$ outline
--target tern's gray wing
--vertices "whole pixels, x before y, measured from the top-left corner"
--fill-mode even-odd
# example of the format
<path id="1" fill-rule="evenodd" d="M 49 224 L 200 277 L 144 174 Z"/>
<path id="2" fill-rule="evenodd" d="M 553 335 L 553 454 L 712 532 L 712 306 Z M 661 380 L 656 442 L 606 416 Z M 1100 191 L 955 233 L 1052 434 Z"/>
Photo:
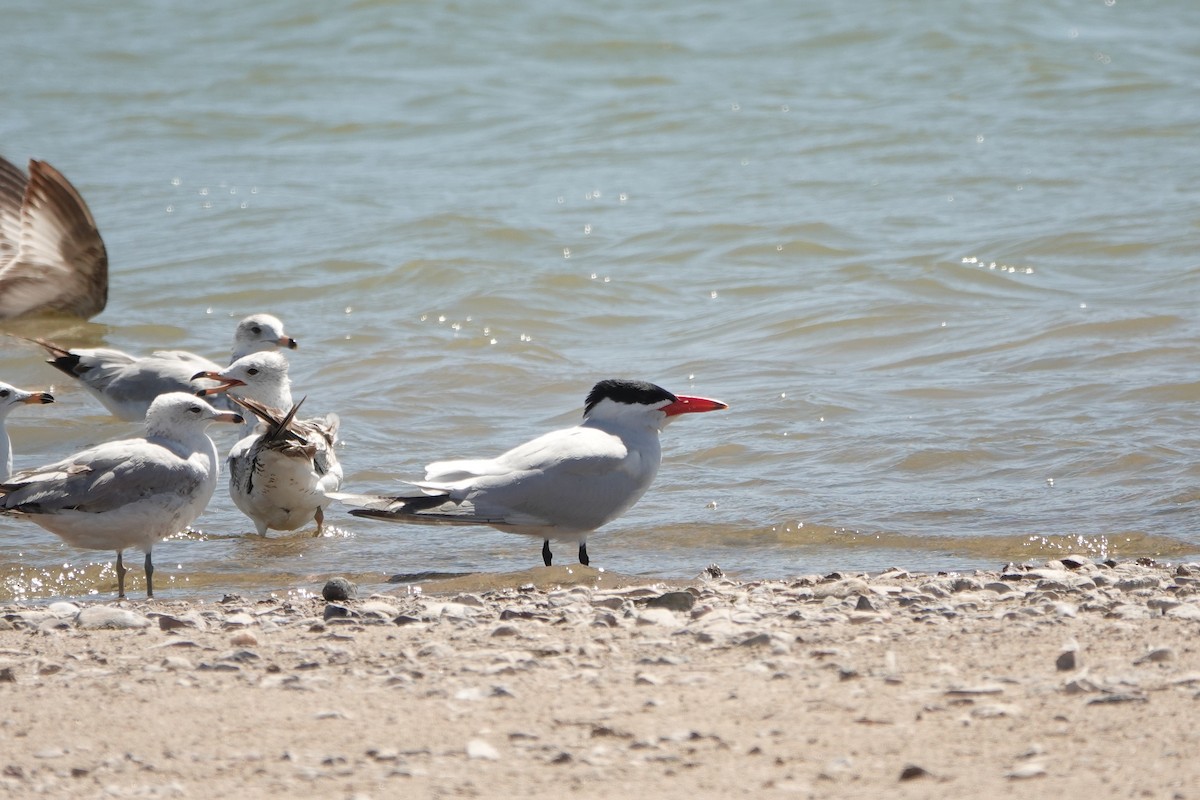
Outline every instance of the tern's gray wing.
<path id="1" fill-rule="evenodd" d="M 573 532 L 593 530 L 623 512 L 641 497 L 657 470 L 657 463 L 643 463 L 640 453 L 630 450 L 620 437 L 593 428 L 577 427 L 544 435 L 491 460 L 439 461 L 427 467 L 427 480 L 413 484 L 427 493 L 422 497 L 375 498 L 361 504 L 351 514 L 400 521 L 452 524 L 483 524 L 507 528 Z"/>

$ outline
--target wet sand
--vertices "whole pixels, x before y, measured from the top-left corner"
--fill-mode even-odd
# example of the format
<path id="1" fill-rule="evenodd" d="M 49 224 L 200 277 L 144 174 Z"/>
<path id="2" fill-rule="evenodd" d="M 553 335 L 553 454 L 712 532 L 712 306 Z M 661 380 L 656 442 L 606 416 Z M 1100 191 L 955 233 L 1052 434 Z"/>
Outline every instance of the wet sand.
<path id="1" fill-rule="evenodd" d="M 169 599 L 0 607 L 0 786 L 15 797 L 608 797 L 634 792 L 649 796 L 956 797 L 1200 797 L 1200 736 L 1193 720 L 1200 707 L 1200 565 L 1102 564 L 1070 559 L 975 574 L 924 575 L 895 570 L 879 575 L 806 576 L 787 581 L 737 582 L 707 575 L 680 587 L 562 566 L 491 578 L 506 588 L 472 592 L 452 583 L 346 600 L 224 597 L 201 603 Z"/>

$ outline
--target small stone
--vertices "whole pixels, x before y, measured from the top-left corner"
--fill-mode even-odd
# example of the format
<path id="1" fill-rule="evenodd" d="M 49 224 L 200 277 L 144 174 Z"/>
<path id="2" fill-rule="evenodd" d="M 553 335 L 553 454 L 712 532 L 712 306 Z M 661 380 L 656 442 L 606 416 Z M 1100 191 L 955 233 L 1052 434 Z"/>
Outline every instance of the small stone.
<path id="1" fill-rule="evenodd" d="M 79 606 L 71 602 L 59 601 L 51 604 L 47 609 L 56 616 L 66 618 L 74 617 L 80 610 Z"/>
<path id="2" fill-rule="evenodd" d="M 898 779 L 903 782 L 923 778 L 932 777 L 932 774 L 924 768 L 917 765 L 909 764 L 904 767 Z"/>
<path id="3" fill-rule="evenodd" d="M 519 629 L 515 626 L 508 624 L 501 624 L 492 631 L 491 636 L 496 637 L 500 637 L 515 636 L 519 634 Z"/>
<path id="4" fill-rule="evenodd" d="M 1156 597 L 1147 600 L 1147 607 L 1153 610 L 1158 611 L 1164 615 L 1172 609 L 1182 605 L 1181 601 L 1168 597 Z"/>
<path id="5" fill-rule="evenodd" d="M 1145 655 L 1135 660 L 1133 664 L 1138 665 L 1149 662 L 1152 663 L 1159 663 L 1174 660 L 1175 654 L 1172 648 L 1168 647 L 1159 647 L 1151 650 Z"/>
<path id="6" fill-rule="evenodd" d="M 242 631 L 233 635 L 230 640 L 231 644 L 238 646 L 248 647 L 258 645 L 259 641 L 253 632 L 247 631 Z"/>
<path id="7" fill-rule="evenodd" d="M 1063 652 L 1056 658 L 1056 669 L 1060 671 L 1069 671 L 1078 668 L 1078 662 L 1077 651 L 1072 649 Z"/>
<path id="8" fill-rule="evenodd" d="M 1086 557 L 1081 555 L 1070 555 L 1059 560 L 1067 569 L 1076 570 L 1092 565 L 1092 561 Z"/>
<path id="9" fill-rule="evenodd" d="M 639 613 L 637 620 L 638 625 L 649 625 L 674 626 L 679 624 L 679 620 L 673 612 L 665 608 L 648 608 Z"/>
<path id="10" fill-rule="evenodd" d="M 770 645 L 772 641 L 770 635 L 765 632 L 760 632 L 752 635 L 742 640 L 738 644 L 745 647 L 757 647 Z"/>
<path id="11" fill-rule="evenodd" d="M 1154 575 L 1144 575 L 1120 580 L 1115 584 L 1119 590 L 1128 592 L 1144 589 L 1157 589 L 1160 585 L 1160 581 L 1158 577 Z"/>
<path id="12" fill-rule="evenodd" d="M 393 620 L 398 613 L 398 608 L 390 603 L 375 600 L 364 602 L 359 609 L 360 613 L 365 617 L 375 618 L 385 620 Z"/>
<path id="13" fill-rule="evenodd" d="M 683 612 L 690 611 L 695 604 L 695 596 L 685 591 L 671 591 L 650 599 L 646 603 L 646 608 L 664 608 L 672 611 Z"/>
<path id="14" fill-rule="evenodd" d="M 75 619 L 77 628 L 90 630 L 103 629 L 137 629 L 149 627 L 152 623 L 148 618 L 140 614 L 129 610 L 107 606 L 93 606 L 82 609 L 77 615 Z"/>
<path id="15" fill-rule="evenodd" d="M 207 627 L 202 618 L 196 615 L 192 615 L 176 616 L 168 614 L 158 614 L 157 617 L 160 630 L 167 631 L 189 628 L 202 630 Z"/>
<path id="16" fill-rule="evenodd" d="M 328 580 L 322 590 L 322 596 L 326 601 L 335 602 L 342 602 L 353 599 L 357 597 L 358 589 L 357 585 L 343 577 L 336 577 Z"/>
<path id="17" fill-rule="evenodd" d="M 1037 762 L 1027 762 L 1016 767 L 1004 776 L 1013 780 L 1020 780 L 1046 776 L 1047 772 L 1045 766 Z"/>
<path id="18" fill-rule="evenodd" d="M 16 676 L 12 666 L 0 667 L 0 683 L 16 683 Z"/>
<path id="19" fill-rule="evenodd" d="M 466 749 L 468 759 L 497 761 L 500 757 L 499 753 L 495 747 L 489 743 L 481 739 L 473 739 L 468 742 Z"/>
<path id="20" fill-rule="evenodd" d="M 261 659 L 255 652 L 243 649 L 237 650 L 224 654 L 219 657 L 220 661 L 243 663 L 250 663 Z"/>
<path id="21" fill-rule="evenodd" d="M 1200 619 L 1200 607 L 1193 603 L 1186 603 L 1170 609 L 1165 612 L 1166 616 L 1179 619 L 1196 621 Z"/>
<path id="22" fill-rule="evenodd" d="M 1091 699 L 1087 701 L 1087 705 L 1119 704 L 1129 702 L 1148 702 L 1148 698 L 1145 695 L 1132 693 L 1112 693 L 1103 695 Z"/>
<path id="23" fill-rule="evenodd" d="M 1004 686 L 997 684 L 982 684 L 975 686 L 956 687 L 946 690 L 945 695 L 953 697 L 965 697 L 1001 694 L 1004 692 Z"/>
<path id="24" fill-rule="evenodd" d="M 334 619 L 346 619 L 357 616 L 357 612 L 354 611 L 345 606 L 333 603 L 326 604 L 323 614 L 323 620 L 328 621 Z"/>
<path id="25" fill-rule="evenodd" d="M 857 601 L 855 611 L 868 612 L 875 611 L 875 608 L 868 596 L 864 595 L 860 595 Z"/>
<path id="26" fill-rule="evenodd" d="M 194 667 L 191 661 L 185 658 L 177 656 L 169 656 L 163 659 L 162 666 L 167 669 L 174 671 L 191 671 Z"/>
<path id="27" fill-rule="evenodd" d="M 1085 678 L 1077 678 L 1067 683 L 1064 687 L 1064 691 L 1069 694 L 1074 694 L 1093 693 L 1101 691 L 1101 687 L 1089 679 Z"/>
<path id="28" fill-rule="evenodd" d="M 814 599 L 824 599 L 828 597 L 841 598 L 846 598 L 856 595 L 861 595 L 869 593 L 870 589 L 865 581 L 855 578 L 850 578 L 824 583 L 813 588 Z"/>

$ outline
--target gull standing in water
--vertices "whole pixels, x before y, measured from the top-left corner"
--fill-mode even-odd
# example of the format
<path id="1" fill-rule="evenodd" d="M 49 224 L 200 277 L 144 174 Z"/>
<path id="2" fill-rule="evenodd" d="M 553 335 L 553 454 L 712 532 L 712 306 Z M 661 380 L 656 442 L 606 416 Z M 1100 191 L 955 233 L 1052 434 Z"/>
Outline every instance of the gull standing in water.
<path id="1" fill-rule="evenodd" d="M 168 393 L 153 400 L 147 413 L 145 437 L 103 443 L 42 467 L 18 472 L 0 484 L 0 512 L 26 518 L 53 533 L 74 547 L 117 551 L 118 597 L 125 597 L 123 549 L 136 548 L 144 551 L 147 597 L 153 597 L 152 547 L 155 543 L 186 528 L 203 512 L 215 489 L 219 468 L 215 446 L 205 431 L 212 422 L 243 423 L 240 414 L 215 410 L 206 400 L 184 393 Z"/>
<path id="2" fill-rule="evenodd" d="M 659 432 L 680 415 L 728 408 L 722 401 L 673 394 L 658 386 L 641 381 L 611 379 L 598 382 L 587 397 L 581 425 L 545 434 L 492 459 L 440 461 L 427 465 L 425 480 L 412 483 L 418 492 L 398 497 L 339 495 L 336 499 L 362 506 L 351 510 L 353 515 L 405 523 L 487 525 L 500 530 L 543 538 L 542 558 L 546 566 L 552 565 L 551 540 L 577 541 L 579 562 L 588 565 L 587 534 L 621 515 L 638 501 L 651 484 L 661 463 Z"/>
<path id="3" fill-rule="evenodd" d="M 44 404 L 54 402 L 54 398 L 49 392 L 39 391 L 28 391 L 0 382 L 0 471 L 0 479 L 7 478 L 12 472 L 12 456 L 11 441 L 6 428 L 6 421 L 9 413 L 16 407 L 23 404 Z"/>
<path id="4" fill-rule="evenodd" d="M 244 356 L 222 371 L 200 373 L 193 377 L 220 381 L 220 386 L 199 391 L 202 396 L 226 391 L 234 401 L 249 411 L 247 425 L 256 416 L 260 423 L 232 447 L 228 457 L 230 495 L 239 509 L 254 522 L 259 536 L 266 536 L 268 529 L 290 531 L 316 521 L 316 536 L 323 534 L 324 510 L 331 501 L 329 494 L 341 487 L 343 471 L 334 451 L 340 420 L 335 413 L 308 420 L 295 419 L 302 401 L 292 404 L 287 359 L 280 353 L 264 352 Z"/>
<path id="5" fill-rule="evenodd" d="M 152 400 L 163 393 L 178 391 L 193 393 L 202 386 L 193 383 L 192 376 L 199 372 L 221 370 L 220 366 L 210 360 L 186 351 L 158 351 L 144 357 L 136 357 L 119 350 L 104 348 L 71 350 L 40 339 L 35 341 L 46 349 L 52 357 L 47 362 L 76 380 L 116 417 L 126 421 L 136 421 L 144 418 Z M 241 320 L 235 330 L 231 361 L 251 353 L 281 348 L 296 349 L 298 342 L 285 333 L 282 321 L 269 314 L 256 314 Z"/>
<path id="6" fill-rule="evenodd" d="M 30 160 L 28 177 L 16 166 L 0 156 L 0 320 L 41 313 L 57 313 L 89 318 L 101 312 L 107 302 L 108 262 L 106 250 L 91 213 L 81 195 L 61 173 L 44 161 Z"/>

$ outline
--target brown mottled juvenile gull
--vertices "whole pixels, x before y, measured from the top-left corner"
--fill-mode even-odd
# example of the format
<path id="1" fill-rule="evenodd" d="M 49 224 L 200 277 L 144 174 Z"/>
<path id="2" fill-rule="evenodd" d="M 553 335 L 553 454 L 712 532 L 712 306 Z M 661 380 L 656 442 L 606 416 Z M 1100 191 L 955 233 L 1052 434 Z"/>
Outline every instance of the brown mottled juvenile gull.
<path id="1" fill-rule="evenodd" d="M 317 537 L 323 532 L 324 510 L 331 501 L 329 493 L 337 491 L 342 484 L 343 471 L 335 452 L 339 420 L 335 413 L 312 419 L 297 419 L 296 414 L 302 401 L 292 404 L 287 359 L 278 352 L 263 352 L 245 356 L 219 372 L 204 373 L 203 377 L 221 382 L 221 386 L 201 391 L 206 394 L 227 391 L 233 400 L 259 420 L 258 425 L 232 447 L 227 459 L 230 474 L 229 491 L 236 506 L 255 523 L 258 535 L 265 536 L 268 530 L 292 531 L 315 520 Z"/>

